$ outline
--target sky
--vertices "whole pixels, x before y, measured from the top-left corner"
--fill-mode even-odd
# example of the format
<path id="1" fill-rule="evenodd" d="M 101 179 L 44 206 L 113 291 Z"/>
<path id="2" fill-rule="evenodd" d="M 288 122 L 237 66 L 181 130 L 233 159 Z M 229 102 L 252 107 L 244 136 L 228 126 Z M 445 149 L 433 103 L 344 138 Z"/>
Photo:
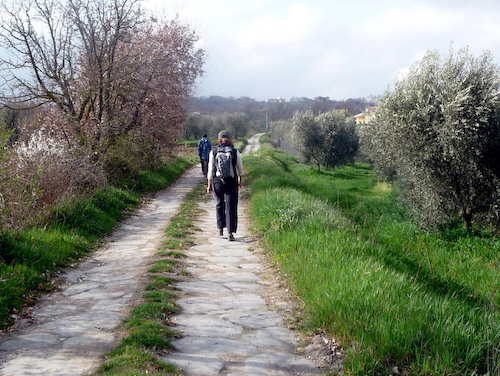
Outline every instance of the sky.
<path id="1" fill-rule="evenodd" d="M 194 96 L 250 97 L 261 101 L 279 97 L 288 100 L 295 97 L 329 97 L 335 100 L 381 95 L 394 83 L 395 78 L 402 74 L 429 50 L 436 50 L 447 56 L 451 45 L 454 50 L 468 48 L 470 53 L 477 56 L 487 50 L 493 54 L 496 64 L 500 63 L 500 3 L 496 0 L 376 0 L 309 0 L 305 1 L 283 0 L 143 0 L 142 6 L 172 18 L 177 16 L 200 35 L 199 47 L 206 51 L 205 74 L 198 81 Z"/>

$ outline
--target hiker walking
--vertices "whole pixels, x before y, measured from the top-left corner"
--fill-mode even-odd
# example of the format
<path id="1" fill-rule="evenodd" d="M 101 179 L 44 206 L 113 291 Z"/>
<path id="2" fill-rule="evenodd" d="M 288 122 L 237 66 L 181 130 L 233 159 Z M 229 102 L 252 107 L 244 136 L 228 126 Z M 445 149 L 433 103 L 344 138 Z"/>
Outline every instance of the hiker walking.
<path id="1" fill-rule="evenodd" d="M 198 152 L 200 160 L 202 172 L 205 177 L 207 176 L 208 170 L 208 165 L 210 150 L 211 152 L 212 146 L 210 141 L 207 137 L 207 134 L 204 134 L 202 138 L 199 140 L 198 147 Z"/>
<path id="2" fill-rule="evenodd" d="M 237 231 L 237 215 L 238 189 L 242 186 L 241 178 L 244 173 L 242 160 L 240 152 L 233 146 L 232 140 L 229 132 L 224 130 L 218 133 L 218 146 L 213 149 L 209 156 L 208 171 L 208 182 L 207 193 L 214 191 L 217 198 L 216 210 L 217 228 L 218 226 L 220 236 L 222 236 L 224 227 L 227 227 L 229 241 L 234 241 L 233 233 Z"/>

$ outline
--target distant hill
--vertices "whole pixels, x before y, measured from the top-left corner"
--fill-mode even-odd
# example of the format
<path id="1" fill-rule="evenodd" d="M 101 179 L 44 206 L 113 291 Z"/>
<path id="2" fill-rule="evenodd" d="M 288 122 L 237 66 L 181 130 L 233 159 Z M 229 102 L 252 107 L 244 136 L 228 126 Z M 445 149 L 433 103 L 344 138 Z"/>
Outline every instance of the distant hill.
<path id="1" fill-rule="evenodd" d="M 353 116 L 364 111 L 366 107 L 375 104 L 376 97 L 351 99 L 343 100 L 333 100 L 328 97 L 316 97 L 312 99 L 303 97 L 299 98 L 292 98 L 288 101 L 282 98 L 270 99 L 266 101 L 258 101 L 249 97 L 242 97 L 236 98 L 232 97 L 212 96 L 207 97 L 192 97 L 189 104 L 189 111 L 204 114 L 210 114 L 215 116 L 225 113 L 233 113 L 238 112 L 247 114 L 252 119 L 258 119 L 263 117 L 267 112 L 268 122 L 291 119 L 296 111 L 303 111 L 311 109 L 315 115 L 335 109 L 347 109 Z"/>

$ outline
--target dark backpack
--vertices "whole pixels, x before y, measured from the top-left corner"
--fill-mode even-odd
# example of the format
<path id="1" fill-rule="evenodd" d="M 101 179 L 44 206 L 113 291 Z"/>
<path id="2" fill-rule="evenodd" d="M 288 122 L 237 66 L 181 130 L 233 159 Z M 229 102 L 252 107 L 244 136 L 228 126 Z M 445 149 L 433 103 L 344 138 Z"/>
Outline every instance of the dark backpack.
<path id="1" fill-rule="evenodd" d="M 209 154 L 211 149 L 211 145 L 209 140 L 208 139 L 204 139 L 200 141 L 199 146 L 199 153 L 200 157 L 205 158 L 203 159 L 208 159 Z"/>
<path id="2" fill-rule="evenodd" d="M 214 165 L 215 177 L 219 178 L 223 180 L 232 176 L 236 178 L 236 167 L 237 149 L 231 146 L 227 146 L 218 146 L 214 153 Z"/>

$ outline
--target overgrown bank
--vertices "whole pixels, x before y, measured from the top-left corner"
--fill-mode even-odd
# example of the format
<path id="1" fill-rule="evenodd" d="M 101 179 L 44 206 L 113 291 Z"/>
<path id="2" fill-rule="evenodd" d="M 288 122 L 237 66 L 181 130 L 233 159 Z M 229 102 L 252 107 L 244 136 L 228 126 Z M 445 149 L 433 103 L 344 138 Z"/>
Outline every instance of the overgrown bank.
<path id="1" fill-rule="evenodd" d="M 430 375 L 499 374 L 500 321 L 498 292 L 500 285 L 500 239 L 487 233 L 469 234 L 460 227 L 446 229 L 440 233 L 428 233 L 418 228 L 404 207 L 400 206 L 389 185 L 376 182 L 370 166 L 358 164 L 337 170 L 320 172 L 300 164 L 292 157 L 264 145 L 259 156 L 246 157 L 247 184 L 251 184 L 252 216 L 257 228 L 276 261 L 289 277 L 296 293 L 305 301 L 308 312 L 307 325 L 310 330 L 321 328 L 340 340 L 347 352 L 345 363 L 347 371 L 354 375 L 388 374 Z"/>
<path id="2" fill-rule="evenodd" d="M 120 186 L 108 186 L 98 189 L 94 195 L 66 201 L 54 208 L 49 222 L 40 227 L 25 230 L 7 231 L 0 232 L 0 328 L 5 328 L 12 324 L 13 320 L 21 311 L 24 306 L 34 304 L 40 292 L 54 289 L 53 278 L 58 269 L 75 264 L 79 258 L 91 251 L 105 235 L 109 234 L 126 214 L 140 205 L 142 194 L 155 192 L 166 187 L 175 181 L 185 169 L 192 165 L 193 159 L 178 158 L 160 169 L 142 172 L 133 180 L 121 182 Z"/>

